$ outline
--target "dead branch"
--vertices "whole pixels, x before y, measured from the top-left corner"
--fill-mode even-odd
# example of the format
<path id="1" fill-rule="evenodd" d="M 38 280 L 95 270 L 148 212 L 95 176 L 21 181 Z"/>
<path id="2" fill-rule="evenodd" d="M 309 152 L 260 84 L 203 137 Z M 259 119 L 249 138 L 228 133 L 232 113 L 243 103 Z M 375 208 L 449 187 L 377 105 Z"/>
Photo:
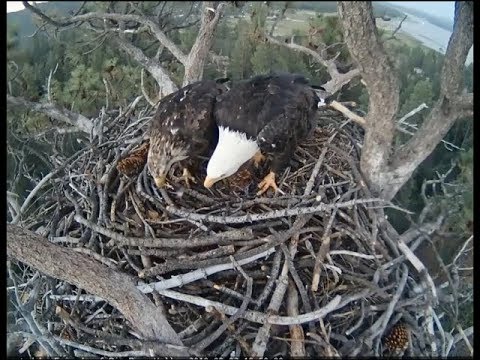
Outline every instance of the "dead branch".
<path id="1" fill-rule="evenodd" d="M 294 357 L 305 357 L 305 347 L 303 343 L 305 340 L 303 329 L 300 325 L 290 325 L 290 333 L 292 342 L 290 355 Z M 287 304 L 287 310 L 288 316 L 294 317 L 299 315 L 298 312 L 298 293 L 293 282 L 291 280 L 288 287 Z"/>
<path id="2" fill-rule="evenodd" d="M 57 120 L 78 128 L 85 133 L 90 134 L 93 130 L 96 137 L 96 134 L 92 121 L 80 114 L 75 113 L 64 108 L 58 107 L 51 103 L 38 103 L 29 101 L 22 97 L 15 97 L 7 94 L 7 101 L 10 105 L 23 107 L 44 114 Z"/>
<path id="3" fill-rule="evenodd" d="M 332 108 L 340 112 L 348 118 L 355 122 L 363 127 L 366 127 L 366 122 L 364 118 L 354 113 L 350 110 L 340 103 L 334 100 L 328 105 Z"/>
<path id="4" fill-rule="evenodd" d="M 280 13 L 275 19 L 269 32 L 269 36 L 273 36 L 274 31 L 278 23 L 278 22 L 282 20 L 284 16 L 286 11 L 291 4 L 291 2 L 289 1 L 285 1 L 284 7 L 282 9 Z"/>
<path id="5" fill-rule="evenodd" d="M 372 199 L 367 199 L 351 200 L 343 203 L 327 204 L 322 203 L 315 206 L 291 209 L 283 209 L 259 214 L 236 216 L 217 216 L 206 214 L 200 214 L 194 213 L 173 207 L 174 206 L 167 206 L 167 211 L 182 218 L 191 220 L 212 222 L 226 224 L 251 223 L 255 221 L 260 221 L 290 216 L 311 214 L 333 209 L 350 208 L 355 205 L 377 202 L 385 203 L 382 199 L 374 198 Z"/>
<path id="6" fill-rule="evenodd" d="M 384 42 L 393 39 L 395 39 L 395 34 L 400 30 L 403 23 L 406 20 L 407 16 L 406 14 L 401 21 L 400 21 L 398 26 L 395 29 L 389 38 L 385 39 Z"/>
<path id="7" fill-rule="evenodd" d="M 146 296 L 142 294 L 136 289 L 130 276 L 112 270 L 82 254 L 74 253 L 62 247 L 50 243 L 36 234 L 14 225 L 7 225 L 7 254 L 31 266 L 48 275 L 71 283 L 103 298 L 120 310 L 129 322 L 147 339 L 157 339 L 167 343 L 178 345 L 182 344 L 180 340 L 165 318 Z"/>
<path id="8" fill-rule="evenodd" d="M 320 319 L 322 318 L 332 311 L 346 305 L 356 298 L 349 299 L 349 301 L 345 303 L 341 302 L 342 298 L 337 296 L 320 309 L 312 312 L 292 317 L 288 316 L 282 316 L 267 314 L 249 310 L 244 313 L 241 317 L 247 320 L 261 324 L 280 325 L 297 325 Z M 240 309 L 227 305 L 214 301 L 206 300 L 200 297 L 185 294 L 169 290 L 163 290 L 158 292 L 164 296 L 197 305 L 205 308 L 212 307 L 229 315 L 234 315 Z"/>
<path id="9" fill-rule="evenodd" d="M 340 73 L 337 68 L 337 66 L 334 59 L 328 60 L 324 58 L 317 52 L 301 45 L 297 44 L 292 41 L 286 43 L 278 40 L 269 35 L 264 34 L 265 37 L 270 43 L 289 48 L 295 51 L 302 52 L 311 56 L 317 62 L 325 67 L 331 78 L 328 82 L 322 85 L 326 91 L 333 94 L 339 91 L 344 85 L 348 84 L 351 80 L 360 75 L 359 69 L 353 69 L 345 73 Z"/>
<path id="10" fill-rule="evenodd" d="M 173 93 L 173 92 L 178 90 L 178 86 L 172 81 L 170 77 L 162 66 L 156 61 L 149 58 L 138 48 L 132 44 L 128 41 L 119 37 L 113 37 L 113 41 L 121 49 L 126 53 L 131 56 L 151 74 L 157 82 L 163 91 L 160 92 L 167 94 Z"/>

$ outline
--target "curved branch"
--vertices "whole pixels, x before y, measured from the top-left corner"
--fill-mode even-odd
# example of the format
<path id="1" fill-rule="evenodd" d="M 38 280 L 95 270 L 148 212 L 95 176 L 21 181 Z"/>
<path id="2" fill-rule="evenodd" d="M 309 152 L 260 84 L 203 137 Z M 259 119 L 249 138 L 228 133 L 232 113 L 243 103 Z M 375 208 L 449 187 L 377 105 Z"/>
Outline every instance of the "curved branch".
<path id="1" fill-rule="evenodd" d="M 301 45 L 292 42 L 286 43 L 278 40 L 269 35 L 265 35 L 266 40 L 273 44 L 284 46 L 293 50 L 301 52 L 310 56 L 318 63 L 324 66 L 329 74 L 331 78 L 328 82 L 322 85 L 326 91 L 333 94 L 339 91 L 342 87 L 350 82 L 354 78 L 360 75 L 359 69 L 353 69 L 345 73 L 340 73 L 338 70 L 334 60 L 328 60 L 324 58 L 317 52 L 311 49 Z"/>
<path id="2" fill-rule="evenodd" d="M 14 106 L 21 106 L 37 112 L 42 113 L 50 117 L 73 126 L 88 134 L 90 134 L 93 130 L 94 136 L 96 132 L 93 125 L 93 122 L 84 116 L 70 111 L 64 108 L 58 107 L 51 103 L 38 103 L 29 101 L 22 97 L 15 97 L 7 94 L 7 103 Z"/>
<path id="3" fill-rule="evenodd" d="M 7 224 L 7 255 L 35 268 L 49 276 L 65 281 L 107 300 L 111 305 L 116 307 L 134 327 L 147 339 L 156 339 L 162 342 L 177 345 L 182 345 L 181 341 L 160 310 L 143 294 L 136 288 L 133 278 L 126 274 L 121 273 L 98 262 L 83 254 L 75 252 L 61 246 L 53 244 L 36 234 L 15 225 Z M 157 355 L 171 356 L 175 355 L 167 348 L 163 347 L 165 353 Z M 184 353 L 176 354 L 182 356 L 189 355 Z"/>
<path id="4" fill-rule="evenodd" d="M 79 22 L 82 22 L 94 19 L 122 21 L 134 21 L 148 26 L 159 42 L 165 46 L 180 63 L 185 64 L 187 60 L 187 57 L 176 44 L 171 41 L 155 22 L 146 17 L 132 14 L 105 13 L 93 12 L 88 13 L 71 17 L 65 20 L 55 20 L 45 14 L 39 9 L 34 7 L 27 2 L 23 2 L 26 8 L 38 15 L 45 21 L 57 27 L 66 27 Z"/>
<path id="5" fill-rule="evenodd" d="M 147 57 L 142 51 L 142 50 L 132 44 L 128 41 L 119 37 L 113 37 L 113 40 L 116 45 L 135 60 L 149 72 L 154 78 L 157 82 L 161 89 L 163 89 L 162 93 L 168 94 L 172 93 L 178 90 L 177 86 L 172 80 L 160 63 Z"/>

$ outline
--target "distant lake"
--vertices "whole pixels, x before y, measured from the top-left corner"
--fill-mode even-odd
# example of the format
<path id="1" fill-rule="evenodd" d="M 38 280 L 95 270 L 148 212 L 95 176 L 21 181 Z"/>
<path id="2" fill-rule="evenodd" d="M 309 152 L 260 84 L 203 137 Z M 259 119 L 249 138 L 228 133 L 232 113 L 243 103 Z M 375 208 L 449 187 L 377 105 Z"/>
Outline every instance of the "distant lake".
<path id="1" fill-rule="evenodd" d="M 452 32 L 432 24 L 425 19 L 421 18 L 409 13 L 405 12 L 407 16 L 399 31 L 409 35 L 421 42 L 427 47 L 442 53 L 444 55 Z M 377 18 L 376 20 L 377 26 L 391 30 L 395 30 L 400 22 L 402 18 L 394 18 L 387 22 Z M 473 62 L 473 46 L 467 57 L 466 63 L 467 65 Z"/>

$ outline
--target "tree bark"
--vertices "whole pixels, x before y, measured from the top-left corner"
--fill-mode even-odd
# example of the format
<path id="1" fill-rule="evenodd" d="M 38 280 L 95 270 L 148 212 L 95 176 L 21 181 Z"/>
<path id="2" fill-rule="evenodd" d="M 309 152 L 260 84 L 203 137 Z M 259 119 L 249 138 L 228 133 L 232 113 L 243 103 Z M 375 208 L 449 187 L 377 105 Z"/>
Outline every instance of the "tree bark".
<path id="1" fill-rule="evenodd" d="M 399 101 L 399 87 L 397 77 L 377 33 L 371 2 L 338 2 L 339 15 L 343 25 L 344 37 L 350 52 L 357 64 L 369 94 L 369 107 L 366 119 L 366 132 L 361 159 L 361 169 L 369 184 L 372 192 L 386 200 L 391 200 L 412 175 L 414 170 L 428 157 L 458 118 L 472 114 L 473 94 L 460 95 L 463 85 L 464 64 L 469 50 L 473 43 L 473 5 L 468 2 L 456 2 L 454 30 L 449 42 L 441 75 L 441 86 L 440 97 L 420 128 L 410 141 L 394 152 L 393 144 Z"/>
<path id="2" fill-rule="evenodd" d="M 206 61 L 209 56 L 210 50 L 213 44 L 215 32 L 219 21 L 226 5 L 225 3 L 220 3 L 214 10 L 214 2 L 206 1 L 203 4 L 203 11 L 200 29 L 196 39 L 184 64 L 185 66 L 185 70 L 183 82 L 183 87 L 189 84 L 203 79 L 203 73 Z"/>
<path id="3" fill-rule="evenodd" d="M 361 160 L 361 168 L 367 180 L 375 188 L 382 181 L 381 176 L 389 161 L 395 130 L 395 117 L 398 111 L 399 95 L 399 86 L 397 78 L 393 72 L 393 68 L 382 45 L 379 41 L 371 2 L 339 2 L 338 7 L 339 15 L 343 24 L 344 38 L 352 56 L 356 61 L 362 77 L 365 82 L 369 95 L 368 115 L 365 117 L 367 126 Z"/>
<path id="4" fill-rule="evenodd" d="M 52 243 L 38 235 L 15 225 L 7 224 L 7 255 L 12 257 L 34 268 L 47 275 L 70 283 L 90 293 L 105 299 L 113 306 L 117 308 L 140 334 L 147 339 L 160 341 L 167 344 L 182 345 L 182 342 L 159 309 L 143 294 L 137 289 L 132 277 L 107 267 L 83 254 L 70 251 L 69 249 Z M 159 347 L 166 351 L 162 354 L 155 354 L 165 356 L 182 356 L 189 355 L 163 347 Z"/>

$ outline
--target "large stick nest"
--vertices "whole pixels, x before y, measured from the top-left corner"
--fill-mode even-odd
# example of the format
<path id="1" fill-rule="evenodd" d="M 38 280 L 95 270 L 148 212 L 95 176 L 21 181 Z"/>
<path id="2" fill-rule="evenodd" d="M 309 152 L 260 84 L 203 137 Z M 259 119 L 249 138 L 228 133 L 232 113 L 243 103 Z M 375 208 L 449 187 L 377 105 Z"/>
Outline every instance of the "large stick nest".
<path id="1" fill-rule="evenodd" d="M 138 278 L 140 288 L 157 303 L 163 301 L 169 322 L 181 336 L 185 345 L 209 355 L 227 355 L 241 349 L 244 356 L 264 351 L 265 356 L 288 355 L 296 351 L 307 356 L 330 355 L 385 355 L 404 347 L 409 355 L 430 355 L 435 351 L 427 314 L 434 301 L 421 276 L 407 263 L 391 233 L 387 230 L 383 208 L 392 205 L 373 198 L 361 177 L 358 167 L 363 131 L 336 112 L 325 111 L 313 136 L 296 150 L 289 169 L 277 181 L 285 195 L 268 193 L 263 197 L 255 197 L 257 184 L 266 171 L 268 164 L 259 169 L 247 166 L 231 179 L 217 184 L 210 190 L 201 186 L 205 173 L 195 174 L 198 182 L 189 189 L 176 179 L 178 168 L 172 171 L 169 188 L 157 189 L 145 166 L 145 132 L 154 110 L 147 108 L 135 114 L 106 113 L 102 125 L 110 129 L 99 137 L 90 137 L 91 146 L 69 158 L 59 155 L 56 160 L 62 168 L 50 182 L 53 186 L 43 195 L 44 204 L 29 215 L 30 227 L 53 241 L 86 253 L 114 268 Z M 54 281 L 38 306 L 45 322 L 51 321 L 54 334 L 110 351 L 130 350 L 128 346 L 98 344 L 79 327 L 74 332 L 71 324 L 61 320 L 56 307 L 72 313 L 74 308 L 78 322 L 92 329 L 133 338 L 121 315 L 101 300 L 79 295 L 80 289 Z M 267 333 L 258 330 L 268 326 L 268 318 L 273 323 Z M 226 322 L 233 314 L 237 320 L 232 324 Z M 216 332 L 223 323 L 229 325 Z"/>

